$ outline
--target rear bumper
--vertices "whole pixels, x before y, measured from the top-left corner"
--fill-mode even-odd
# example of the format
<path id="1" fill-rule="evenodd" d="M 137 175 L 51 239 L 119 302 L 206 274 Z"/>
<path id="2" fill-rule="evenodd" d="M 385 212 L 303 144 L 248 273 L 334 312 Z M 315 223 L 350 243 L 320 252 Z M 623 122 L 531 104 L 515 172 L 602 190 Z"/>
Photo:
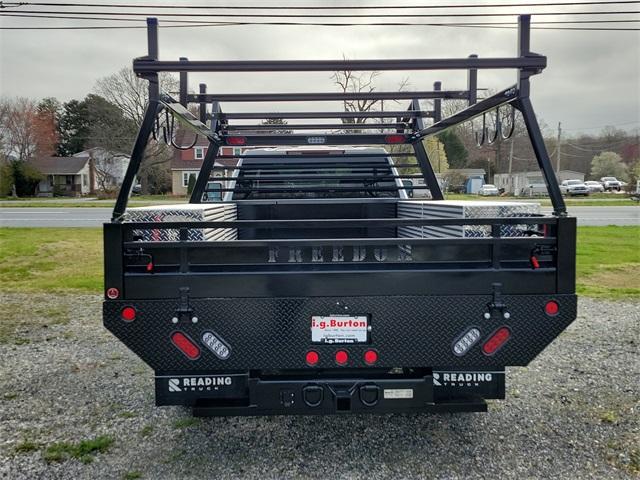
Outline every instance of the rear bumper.
<path id="1" fill-rule="evenodd" d="M 357 377 L 340 375 L 313 378 L 287 377 L 251 377 L 247 374 L 191 375 L 156 375 L 156 404 L 161 405 L 191 405 L 196 416 L 255 415 L 313 415 L 365 413 L 481 412 L 487 410 L 485 398 L 504 398 L 504 371 L 452 372 L 447 370 L 428 374 L 395 375 L 381 374 L 376 375 L 370 374 Z"/>

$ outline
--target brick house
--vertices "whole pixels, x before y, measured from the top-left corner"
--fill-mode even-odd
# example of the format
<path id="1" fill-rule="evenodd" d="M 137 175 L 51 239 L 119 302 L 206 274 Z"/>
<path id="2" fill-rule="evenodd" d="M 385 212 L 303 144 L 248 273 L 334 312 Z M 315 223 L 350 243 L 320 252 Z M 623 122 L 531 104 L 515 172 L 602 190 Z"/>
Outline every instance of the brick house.
<path id="1" fill-rule="evenodd" d="M 187 195 L 188 186 L 190 177 L 197 177 L 208 149 L 209 143 L 207 139 L 200 137 L 196 143 L 192 148 L 185 150 L 174 149 L 171 165 L 172 185 L 172 194 L 179 196 Z M 238 159 L 223 159 L 215 160 L 215 167 L 229 167 L 227 168 L 213 171 L 212 177 L 231 176 L 233 169 L 238 164 Z M 217 154 L 223 156 L 234 155 L 239 156 L 245 148 L 241 147 L 236 147 L 222 146 Z M 190 133 L 181 135 L 179 131 L 176 140 L 177 145 L 186 145 L 193 143 L 193 138 Z"/>

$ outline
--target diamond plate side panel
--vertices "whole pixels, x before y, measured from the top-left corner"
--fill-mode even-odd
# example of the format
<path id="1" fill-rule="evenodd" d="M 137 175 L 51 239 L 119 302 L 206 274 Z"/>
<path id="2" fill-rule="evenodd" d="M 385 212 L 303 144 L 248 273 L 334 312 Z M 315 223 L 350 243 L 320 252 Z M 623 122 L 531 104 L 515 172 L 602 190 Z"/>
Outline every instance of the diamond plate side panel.
<path id="1" fill-rule="evenodd" d="M 320 353 L 319 368 L 337 368 L 332 358 L 336 349 L 345 348 L 350 354 L 349 368 L 364 367 L 363 354 L 366 349 L 375 348 L 379 354 L 378 367 L 496 367 L 527 364 L 576 318 L 576 297 L 572 295 L 558 295 L 554 297 L 561 305 L 560 313 L 554 317 L 545 316 L 544 304 L 553 297 L 530 295 L 502 296 L 511 317 L 506 320 L 496 313 L 488 320 L 482 318 L 492 297 L 480 295 L 461 296 L 316 297 L 304 298 L 217 298 L 191 300 L 190 305 L 198 319 L 196 325 L 185 317 L 175 326 L 171 321 L 178 306 L 178 300 L 124 302 L 108 301 L 104 303 L 104 325 L 117 337 L 154 369 L 163 371 L 253 369 L 306 369 L 305 354 L 310 348 Z M 312 315 L 333 315 L 347 312 L 354 315 L 371 314 L 371 344 L 346 346 L 316 345 L 311 344 L 310 320 Z M 466 356 L 458 357 L 452 353 L 452 342 L 470 326 L 481 329 L 482 339 Z M 191 361 L 170 343 L 169 337 L 176 330 L 181 330 L 199 343 L 202 353 L 197 360 Z M 492 332 L 506 324 L 512 331 L 512 338 L 493 356 L 482 355 L 480 347 Z M 203 346 L 200 340 L 203 332 L 209 330 L 218 335 L 230 346 L 232 353 L 227 360 L 221 360 Z M 137 317 L 132 323 L 120 319 L 120 311 L 126 305 L 133 305 L 137 310 Z"/>

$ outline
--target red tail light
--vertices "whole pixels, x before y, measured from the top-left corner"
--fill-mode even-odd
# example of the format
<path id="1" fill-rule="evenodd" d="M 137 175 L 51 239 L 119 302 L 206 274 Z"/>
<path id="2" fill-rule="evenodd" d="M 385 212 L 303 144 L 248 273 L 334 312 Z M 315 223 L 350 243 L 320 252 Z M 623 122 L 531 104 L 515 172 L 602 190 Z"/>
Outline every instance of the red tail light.
<path id="1" fill-rule="evenodd" d="M 317 352 L 313 351 L 309 351 L 306 355 L 306 363 L 310 366 L 314 366 L 318 364 L 319 360 L 319 355 Z"/>
<path id="2" fill-rule="evenodd" d="M 385 137 L 385 143 L 392 144 L 396 144 L 403 143 L 406 141 L 406 137 L 403 135 L 388 135 L 386 136 Z"/>
<path id="3" fill-rule="evenodd" d="M 135 320 L 136 316 L 136 312 L 135 308 L 128 306 L 129 307 L 124 307 L 121 312 L 121 318 L 126 321 L 129 322 Z"/>
<path id="4" fill-rule="evenodd" d="M 336 363 L 340 365 L 344 365 L 347 364 L 348 360 L 348 354 L 347 352 L 343 350 L 338 350 L 335 355 L 335 359 Z"/>
<path id="5" fill-rule="evenodd" d="M 486 341 L 482 347 L 482 350 L 485 355 L 492 355 L 496 352 L 507 342 L 510 337 L 510 332 L 509 328 L 505 327 L 501 327 Z"/>
<path id="6" fill-rule="evenodd" d="M 367 350 L 364 355 L 364 360 L 366 364 L 371 365 L 375 364 L 376 363 L 378 359 L 378 355 L 376 351 L 374 350 Z"/>
<path id="7" fill-rule="evenodd" d="M 228 145 L 232 145 L 236 146 L 241 145 L 245 145 L 246 143 L 246 138 L 241 136 L 229 136 L 231 137 L 227 137 L 226 141 Z"/>
<path id="8" fill-rule="evenodd" d="M 197 359 L 200 355 L 200 350 L 197 345 L 182 332 L 174 332 L 171 336 L 171 340 L 174 345 L 191 360 Z"/>
<path id="9" fill-rule="evenodd" d="M 558 314 L 559 312 L 559 305 L 557 302 L 552 300 L 552 301 L 547 302 L 545 305 L 545 313 L 549 316 L 554 316 Z"/>

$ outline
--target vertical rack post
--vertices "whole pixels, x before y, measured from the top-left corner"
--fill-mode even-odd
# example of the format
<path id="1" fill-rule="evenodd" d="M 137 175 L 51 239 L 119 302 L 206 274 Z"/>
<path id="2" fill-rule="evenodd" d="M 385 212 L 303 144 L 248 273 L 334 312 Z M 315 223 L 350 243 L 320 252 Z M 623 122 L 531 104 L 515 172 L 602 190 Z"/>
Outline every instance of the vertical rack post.
<path id="1" fill-rule="evenodd" d="M 204 123 L 205 125 L 207 121 L 206 116 L 206 103 L 203 99 L 199 103 L 199 116 L 200 122 Z M 200 82 L 199 87 L 199 93 L 202 95 L 206 94 L 207 90 L 207 88 L 206 84 Z"/>
<path id="2" fill-rule="evenodd" d="M 554 214 L 558 216 L 566 216 L 566 206 L 556 179 L 548 152 L 530 100 L 530 76 L 538 72 L 519 67 L 518 72 L 518 99 L 514 102 L 514 106 L 519 109 L 522 114 L 538 164 L 543 174 L 554 210 Z M 530 50 L 530 15 L 521 15 L 518 19 L 518 53 L 520 58 L 535 56 Z"/>
<path id="3" fill-rule="evenodd" d="M 477 69 L 473 68 L 468 69 L 467 87 L 468 95 L 468 106 L 474 105 L 477 101 Z M 478 58 L 478 54 L 471 54 L 468 58 Z"/>
<path id="4" fill-rule="evenodd" d="M 420 166 L 421 172 L 423 176 L 425 184 L 429 189 L 432 199 L 437 200 L 443 200 L 444 198 L 436 177 L 436 176 L 421 138 L 419 138 L 412 143 L 417 162 Z M 424 128 L 424 122 L 422 117 L 418 116 L 414 119 L 416 128 L 418 132 Z M 411 110 L 416 111 L 420 111 L 420 104 L 418 99 L 413 99 L 411 105 Z"/>
<path id="5" fill-rule="evenodd" d="M 179 74 L 179 102 L 182 106 L 186 108 L 187 106 L 188 81 L 188 75 L 187 71 L 181 71 Z M 188 58 L 184 57 L 180 57 L 179 60 L 182 62 L 188 62 Z"/>
<path id="6" fill-rule="evenodd" d="M 434 123 L 442 121 L 442 101 L 439 97 L 434 100 Z M 441 91 L 441 86 L 442 84 L 439 80 L 434 83 L 434 91 L 437 92 Z"/>
<path id="7" fill-rule="evenodd" d="M 130 159 L 112 214 L 112 221 L 116 221 L 120 220 L 126 209 L 135 178 L 139 170 L 149 138 L 153 129 L 156 116 L 161 110 L 159 102 L 159 80 L 157 72 L 141 74 L 148 82 L 149 101 L 144 114 L 143 120 L 135 140 Z M 148 53 L 147 58 L 150 60 L 158 60 L 158 23 L 157 18 L 147 18 Z"/>

